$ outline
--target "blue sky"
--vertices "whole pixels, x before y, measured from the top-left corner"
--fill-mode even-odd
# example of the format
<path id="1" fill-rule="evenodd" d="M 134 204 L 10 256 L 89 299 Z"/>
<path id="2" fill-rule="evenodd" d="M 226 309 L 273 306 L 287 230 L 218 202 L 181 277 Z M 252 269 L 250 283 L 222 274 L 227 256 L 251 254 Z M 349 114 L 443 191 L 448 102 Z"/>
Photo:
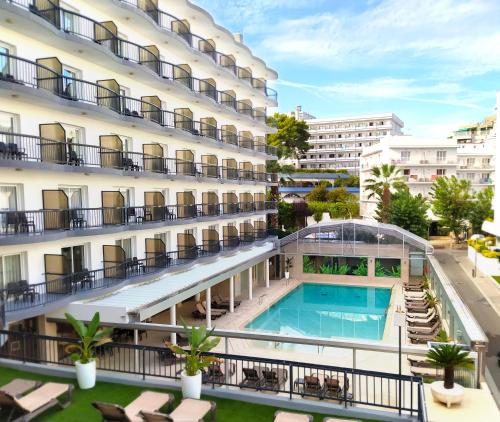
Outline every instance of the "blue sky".
<path id="1" fill-rule="evenodd" d="M 405 123 L 405 132 L 420 136 L 445 136 L 455 127 L 468 122 L 481 120 L 485 116 L 494 113 L 495 91 L 500 89 L 500 0 L 192 0 L 210 12 L 218 23 L 235 32 L 242 32 L 247 45 L 279 73 L 279 79 L 272 86 L 279 91 L 279 111 L 289 111 L 299 104 L 307 111 L 318 117 L 345 116 L 378 112 L 395 112 Z"/>

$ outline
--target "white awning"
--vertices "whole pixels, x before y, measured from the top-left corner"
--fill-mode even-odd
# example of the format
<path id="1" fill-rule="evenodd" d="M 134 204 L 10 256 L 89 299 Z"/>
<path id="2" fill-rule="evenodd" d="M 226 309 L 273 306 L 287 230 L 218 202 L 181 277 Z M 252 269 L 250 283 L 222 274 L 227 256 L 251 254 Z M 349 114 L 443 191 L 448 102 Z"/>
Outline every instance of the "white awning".
<path id="1" fill-rule="evenodd" d="M 195 264 L 186 271 L 167 274 L 156 280 L 123 288 L 110 294 L 84 301 L 70 303 L 67 310 L 80 320 L 89 320 L 96 311 L 100 312 L 101 321 L 121 323 L 130 322 L 138 320 L 142 321 L 169 308 L 173 305 L 182 301 L 250 267 L 275 254 L 274 243 L 270 242 L 259 246 L 255 246 L 248 250 L 240 250 L 236 254 L 228 256 L 221 256 L 217 259 L 204 263 Z M 50 315 L 55 318 L 60 315 Z"/>

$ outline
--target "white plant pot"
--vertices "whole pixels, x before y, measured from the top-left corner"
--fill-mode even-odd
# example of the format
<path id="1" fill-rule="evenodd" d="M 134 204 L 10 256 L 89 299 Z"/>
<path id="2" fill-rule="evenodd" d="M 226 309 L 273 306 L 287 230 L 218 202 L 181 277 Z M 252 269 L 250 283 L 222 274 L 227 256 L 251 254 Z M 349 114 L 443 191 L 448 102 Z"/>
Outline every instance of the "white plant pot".
<path id="1" fill-rule="evenodd" d="M 75 362 L 77 380 L 78 384 L 81 389 L 89 389 L 95 387 L 96 377 L 96 361 L 94 360 L 88 363 L 83 364 L 79 361 Z"/>
<path id="2" fill-rule="evenodd" d="M 196 375 L 192 376 L 188 376 L 184 369 L 181 374 L 181 380 L 182 394 L 184 398 L 200 399 L 201 394 L 202 376 L 201 370 Z"/>
<path id="3" fill-rule="evenodd" d="M 287 279 L 287 281 L 290 277 L 290 273 L 287 271 L 285 271 L 284 275 L 285 273 L 285 279 Z"/>
<path id="4" fill-rule="evenodd" d="M 449 409 L 452 404 L 460 404 L 463 399 L 465 393 L 465 389 L 460 385 L 455 382 L 453 389 L 444 389 L 444 381 L 434 381 L 430 386 L 432 395 L 434 400 L 446 404 Z"/>

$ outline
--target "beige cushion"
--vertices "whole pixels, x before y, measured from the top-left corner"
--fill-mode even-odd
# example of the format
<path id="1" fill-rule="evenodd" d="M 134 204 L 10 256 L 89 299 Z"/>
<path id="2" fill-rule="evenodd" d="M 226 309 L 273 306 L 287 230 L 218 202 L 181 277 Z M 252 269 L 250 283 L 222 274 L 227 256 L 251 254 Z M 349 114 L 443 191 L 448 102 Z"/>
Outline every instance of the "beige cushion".
<path id="1" fill-rule="evenodd" d="M 171 417 L 174 422 L 193 422 L 198 421 L 204 417 L 210 410 L 212 405 L 210 401 L 190 399 L 183 399 L 183 400 L 169 416 Z"/>
<path id="2" fill-rule="evenodd" d="M 309 415 L 296 413 L 278 411 L 274 419 L 274 422 L 309 422 L 311 419 Z"/>
<path id="3" fill-rule="evenodd" d="M 125 407 L 125 411 L 129 419 L 133 422 L 142 422 L 143 418 L 139 414 L 140 411 L 154 412 L 158 410 L 169 402 L 171 398 L 170 394 L 156 392 L 150 391 L 144 391 L 135 400 Z"/>
<path id="4" fill-rule="evenodd" d="M 70 386 L 67 384 L 48 382 L 43 385 L 39 388 L 26 395 L 21 398 L 16 400 L 19 406 L 26 410 L 28 412 L 32 412 L 42 407 L 47 404 L 51 401 L 57 398 L 68 391 Z"/>

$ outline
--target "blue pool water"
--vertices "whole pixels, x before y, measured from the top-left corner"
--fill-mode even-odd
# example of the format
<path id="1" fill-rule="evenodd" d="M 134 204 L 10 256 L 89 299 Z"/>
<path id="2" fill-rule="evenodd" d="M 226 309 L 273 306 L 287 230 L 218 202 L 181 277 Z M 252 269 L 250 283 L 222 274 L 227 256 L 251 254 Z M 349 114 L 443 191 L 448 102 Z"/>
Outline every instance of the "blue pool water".
<path id="1" fill-rule="evenodd" d="M 341 337 L 380 340 L 383 336 L 386 318 L 386 311 L 390 303 L 391 290 L 387 288 L 361 287 L 304 283 L 293 290 L 245 326 L 251 330 L 272 332 L 289 335 L 297 335 L 328 338 L 335 337 Z"/>

